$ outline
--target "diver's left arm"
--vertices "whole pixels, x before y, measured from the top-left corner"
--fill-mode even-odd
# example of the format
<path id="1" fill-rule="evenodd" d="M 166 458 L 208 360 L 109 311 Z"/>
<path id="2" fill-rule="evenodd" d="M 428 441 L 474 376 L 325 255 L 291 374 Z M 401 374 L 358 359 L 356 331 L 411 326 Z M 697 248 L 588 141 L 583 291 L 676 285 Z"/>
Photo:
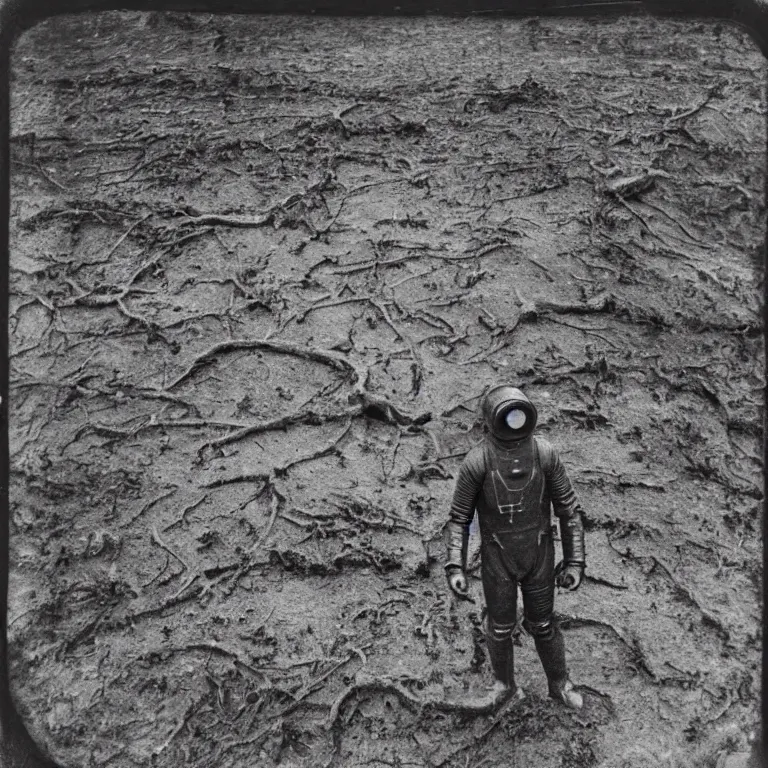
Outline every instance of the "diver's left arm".
<path id="1" fill-rule="evenodd" d="M 571 591 L 577 589 L 581 583 L 586 565 L 583 512 L 564 466 L 556 449 L 545 440 L 537 439 L 537 443 L 542 466 L 546 479 L 547 486 L 555 514 L 559 519 L 563 553 L 563 559 L 557 569 L 557 585 Z"/>

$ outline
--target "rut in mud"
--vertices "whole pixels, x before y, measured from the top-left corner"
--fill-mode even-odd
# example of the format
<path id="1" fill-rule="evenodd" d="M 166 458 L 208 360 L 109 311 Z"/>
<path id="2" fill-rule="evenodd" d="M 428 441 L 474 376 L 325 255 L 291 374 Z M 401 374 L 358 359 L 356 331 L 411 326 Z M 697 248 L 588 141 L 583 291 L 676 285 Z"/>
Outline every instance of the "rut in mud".
<path id="1" fill-rule="evenodd" d="M 758 717 L 762 349 L 760 308 L 765 150 L 764 65 L 758 50 L 736 28 L 630 19 L 625 21 L 265 18 L 117 13 L 49 21 L 24 34 L 13 56 L 11 491 L 12 509 L 10 637 L 15 695 L 32 733 L 62 764 L 76 766 L 587 766 L 714 765 L 719 755 L 742 747 Z M 451 601 L 442 572 L 442 531 L 460 458 L 481 437 L 476 402 L 487 385 L 507 381 L 523 387 L 540 411 L 540 432 L 560 448 L 587 514 L 588 571 L 581 590 L 556 598 L 574 681 L 586 696 L 585 711 L 574 714 L 551 703 L 531 639 L 520 634 L 516 670 L 528 699 L 493 716 L 455 705 L 491 681 L 482 634 L 480 583 L 470 579 L 475 605 Z M 471 572 L 479 574 L 475 536 Z"/>

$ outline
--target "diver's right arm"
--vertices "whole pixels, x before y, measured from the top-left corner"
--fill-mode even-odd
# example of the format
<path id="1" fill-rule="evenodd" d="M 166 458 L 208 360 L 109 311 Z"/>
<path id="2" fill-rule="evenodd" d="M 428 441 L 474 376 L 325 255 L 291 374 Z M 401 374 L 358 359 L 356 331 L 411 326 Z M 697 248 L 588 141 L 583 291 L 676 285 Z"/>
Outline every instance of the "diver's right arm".
<path id="1" fill-rule="evenodd" d="M 475 512 L 475 506 L 482 489 L 485 473 L 485 460 L 483 446 L 475 446 L 466 456 L 460 468 L 454 491 L 449 518 L 446 528 L 446 545 L 447 555 L 445 568 L 450 588 L 459 596 L 466 596 L 468 588 L 466 574 L 469 527 Z"/>

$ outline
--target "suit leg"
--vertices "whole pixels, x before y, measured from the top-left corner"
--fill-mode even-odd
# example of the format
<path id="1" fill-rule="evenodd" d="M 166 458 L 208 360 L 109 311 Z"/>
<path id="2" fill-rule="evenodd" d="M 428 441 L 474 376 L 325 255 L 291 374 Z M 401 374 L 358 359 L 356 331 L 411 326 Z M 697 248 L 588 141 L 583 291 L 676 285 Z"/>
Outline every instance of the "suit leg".
<path id="1" fill-rule="evenodd" d="M 539 556 L 535 567 L 522 581 L 522 588 L 525 614 L 524 625 L 527 631 L 533 636 L 536 648 L 549 683 L 550 694 L 573 708 L 581 708 L 581 697 L 572 688 L 569 678 L 566 662 L 564 641 L 561 631 L 554 618 L 554 546 L 551 536 L 545 534 L 539 544 Z"/>
<path id="2" fill-rule="evenodd" d="M 491 542 L 488 546 L 484 546 L 482 552 L 482 579 L 488 614 L 488 629 L 486 637 L 490 661 L 496 679 L 513 690 L 516 688 L 514 677 L 514 648 L 512 640 L 512 632 L 516 623 L 517 605 L 517 580 L 510 575 L 503 562 L 501 550 L 495 542 Z"/>

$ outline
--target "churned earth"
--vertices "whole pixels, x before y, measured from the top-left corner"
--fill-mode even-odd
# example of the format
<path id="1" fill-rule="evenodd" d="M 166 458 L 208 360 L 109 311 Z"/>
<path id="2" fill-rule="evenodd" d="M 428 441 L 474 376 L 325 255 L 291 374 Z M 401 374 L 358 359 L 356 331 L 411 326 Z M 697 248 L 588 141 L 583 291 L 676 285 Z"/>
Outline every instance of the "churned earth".
<path id="1" fill-rule="evenodd" d="M 732 753 L 745 751 L 758 721 L 760 630 L 762 320 L 766 84 L 763 58 L 744 32 L 732 26 L 632 18 L 620 20 L 354 19 L 107 13 L 49 20 L 24 34 L 13 52 L 11 313 L 11 669 L 16 700 L 32 734 L 64 766 L 513 766 L 539 768 L 722 766 Z M 442 533 L 461 456 L 483 436 L 476 407 L 485 388 L 501 381 L 521 386 L 540 409 L 540 432 L 560 448 L 587 515 L 588 571 L 580 591 L 556 596 L 573 678 L 586 700 L 578 714 L 552 703 L 530 637 L 518 632 L 517 671 L 527 699 L 490 714 L 465 705 L 491 681 L 483 635 L 476 533 L 472 538 L 470 604 L 452 601 L 444 580 Z"/>

